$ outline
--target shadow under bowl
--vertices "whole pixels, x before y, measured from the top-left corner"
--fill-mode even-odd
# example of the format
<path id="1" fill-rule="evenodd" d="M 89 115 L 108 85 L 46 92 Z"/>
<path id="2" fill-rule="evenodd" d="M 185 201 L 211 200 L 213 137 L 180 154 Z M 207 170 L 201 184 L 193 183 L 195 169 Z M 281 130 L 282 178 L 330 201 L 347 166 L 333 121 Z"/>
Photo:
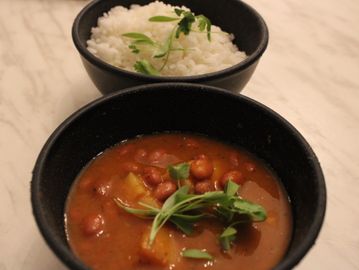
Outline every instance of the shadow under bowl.
<path id="1" fill-rule="evenodd" d="M 278 176 L 290 197 L 293 216 L 293 234 L 289 248 L 285 256 L 274 270 L 290 269 L 302 259 L 314 243 L 320 230 L 324 217 L 326 206 L 326 191 L 324 179 L 318 160 L 308 144 L 295 128 L 279 115 L 263 105 L 246 97 L 234 94 L 222 89 L 201 85 L 177 83 L 165 83 L 137 87 L 103 97 L 93 102 L 76 112 L 61 124 L 50 137 L 40 153 L 35 166 L 31 186 L 31 193 L 33 212 L 39 228 L 47 243 L 61 260 L 72 269 L 82 270 L 87 269 L 72 252 L 68 245 L 64 228 L 64 209 L 67 196 L 73 181 L 84 166 L 99 153 L 120 141 L 142 134 L 151 134 L 156 132 L 173 131 L 199 133 L 221 141 L 234 144 L 245 149 L 266 162 Z"/>
<path id="2" fill-rule="evenodd" d="M 224 31 L 234 34 L 235 38 L 234 42 L 240 50 L 246 52 L 248 57 L 243 61 L 229 68 L 216 72 L 192 76 L 151 76 L 133 72 L 118 68 L 103 61 L 88 51 L 86 41 L 90 39 L 91 33 L 91 28 L 96 26 L 98 18 L 115 6 L 120 5 L 129 7 L 133 4 L 146 5 L 153 1 L 150 0 L 96 0 L 89 3 L 78 15 L 73 24 L 72 33 L 73 41 L 80 55 L 84 66 L 88 74 L 95 85 L 99 89 L 101 93 L 106 94 L 125 88 L 144 84 L 166 82 L 176 82 L 199 83 L 209 85 L 218 86 L 234 92 L 238 92 L 242 90 L 251 77 L 258 63 L 268 44 L 268 29 L 262 17 L 252 8 L 243 2 L 238 0 L 232 0 L 210 1 L 204 5 L 203 0 L 164 0 L 163 2 L 173 5 L 181 6 L 184 5 L 191 9 L 195 14 L 203 14 L 209 18 L 213 24 L 221 27 Z"/>

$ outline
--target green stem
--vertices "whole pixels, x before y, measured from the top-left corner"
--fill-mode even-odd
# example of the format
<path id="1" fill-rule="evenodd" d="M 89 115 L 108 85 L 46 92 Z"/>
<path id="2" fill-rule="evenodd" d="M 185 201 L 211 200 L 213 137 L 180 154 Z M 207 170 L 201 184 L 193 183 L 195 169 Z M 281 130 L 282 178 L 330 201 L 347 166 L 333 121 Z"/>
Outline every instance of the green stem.
<path id="1" fill-rule="evenodd" d="M 160 73 L 163 70 L 167 63 L 169 58 L 169 55 L 172 49 L 172 45 L 174 37 L 175 31 L 176 30 L 178 26 L 176 26 L 172 31 L 169 38 L 169 43 L 168 50 L 165 57 L 164 62 L 159 71 Z"/>

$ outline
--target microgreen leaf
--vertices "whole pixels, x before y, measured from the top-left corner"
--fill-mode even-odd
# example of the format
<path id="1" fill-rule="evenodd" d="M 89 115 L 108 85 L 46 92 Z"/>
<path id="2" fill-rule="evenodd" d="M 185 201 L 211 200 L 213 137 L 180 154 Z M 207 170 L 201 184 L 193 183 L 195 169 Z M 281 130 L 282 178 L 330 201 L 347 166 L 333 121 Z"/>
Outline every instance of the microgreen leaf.
<path id="1" fill-rule="evenodd" d="M 161 210 L 151 205 L 145 203 L 141 201 L 139 201 L 138 204 L 142 206 L 147 208 L 148 209 L 155 211 L 157 213 Z"/>
<path id="2" fill-rule="evenodd" d="M 189 188 L 188 186 L 182 186 L 168 198 L 167 199 L 164 203 L 162 207 L 162 211 L 165 211 L 169 209 L 174 206 L 174 205 L 180 201 L 180 199 L 178 199 L 182 196 L 180 195 L 184 195 L 188 194 Z"/>
<path id="3" fill-rule="evenodd" d="M 209 191 L 211 192 L 207 192 L 203 194 L 202 195 L 203 199 L 213 202 L 223 203 L 223 201 L 227 200 L 228 196 L 222 191 Z"/>
<path id="4" fill-rule="evenodd" d="M 182 214 L 174 214 L 173 217 L 177 219 L 185 220 L 185 221 L 194 223 L 197 222 L 202 218 L 206 216 L 210 216 L 211 215 L 203 214 L 192 215 Z"/>
<path id="5" fill-rule="evenodd" d="M 168 170 L 170 175 L 172 179 L 177 180 L 183 180 L 188 178 L 189 177 L 189 173 L 190 165 L 187 163 L 180 163 L 180 164 L 168 166 Z"/>
<path id="6" fill-rule="evenodd" d="M 185 13 L 185 10 L 176 8 L 174 10 L 177 16 L 181 16 L 184 11 Z"/>
<path id="7" fill-rule="evenodd" d="M 180 19 L 178 18 L 170 17 L 166 16 L 154 16 L 148 19 L 150 20 L 148 21 L 153 22 L 167 22 L 176 21 Z"/>
<path id="8" fill-rule="evenodd" d="M 222 206 L 219 207 L 215 209 L 217 216 L 223 220 L 228 223 L 232 221 L 235 214 L 234 212 L 233 212 L 229 209 Z"/>
<path id="9" fill-rule="evenodd" d="M 138 47 L 132 44 L 130 45 L 129 46 L 130 50 L 131 48 L 132 53 L 137 54 L 141 51 L 137 48 Z"/>
<path id="10" fill-rule="evenodd" d="M 200 31 L 204 31 L 206 27 L 206 22 L 203 18 L 204 16 L 202 15 L 197 16 L 196 17 L 198 20 L 198 27 Z"/>
<path id="11" fill-rule="evenodd" d="M 188 35 L 190 33 L 192 24 L 195 22 L 195 17 L 193 13 L 188 11 L 182 12 L 183 18 L 179 21 L 175 36 L 176 38 L 180 38 L 179 37 L 182 32 L 184 35 Z"/>
<path id="12" fill-rule="evenodd" d="M 152 224 L 148 244 L 152 244 L 159 230 L 164 226 L 166 222 L 171 222 L 179 229 L 186 234 L 192 233 L 195 223 L 205 217 L 220 217 L 228 226 L 219 237 L 219 242 L 224 250 L 229 250 L 232 242 L 235 239 L 237 232 L 234 227 L 236 224 L 252 222 L 260 222 L 266 220 L 266 211 L 262 206 L 243 199 L 236 194 L 240 186 L 229 179 L 224 191 L 217 191 L 207 192 L 203 194 L 189 194 L 189 186 L 182 186 L 165 201 L 161 209 L 159 209 L 141 202 L 139 204 L 148 209 L 138 209 L 130 208 L 125 205 L 119 200 L 114 199 L 118 206 L 135 215 L 147 218 L 154 218 Z M 182 163 L 175 165 L 169 166 L 168 169 L 173 179 L 186 179 L 189 174 L 189 163 Z M 214 211 L 207 211 L 211 209 Z"/>
<path id="13" fill-rule="evenodd" d="M 142 39 L 137 39 L 139 40 L 135 40 L 130 44 L 139 45 L 148 45 L 155 46 L 155 43 L 153 41 Z"/>
<path id="14" fill-rule="evenodd" d="M 170 221 L 178 227 L 181 231 L 187 235 L 190 235 L 193 231 L 193 223 L 190 221 L 185 220 L 182 218 L 173 216 L 170 220 Z"/>
<path id="15" fill-rule="evenodd" d="M 161 58 L 165 56 L 166 56 L 166 55 L 168 52 L 168 50 L 163 47 L 162 47 L 156 51 L 155 52 L 153 56 L 155 58 Z"/>
<path id="16" fill-rule="evenodd" d="M 201 32 L 203 32 L 205 29 L 207 32 L 207 38 L 210 42 L 211 40 L 211 27 L 212 25 L 209 19 L 203 15 L 200 15 L 196 16 L 196 18 L 198 21 L 198 27 Z"/>
<path id="17" fill-rule="evenodd" d="M 134 68 L 137 72 L 148 75 L 159 75 L 159 72 L 146 60 L 140 60 L 142 61 L 137 61 L 134 66 Z"/>
<path id="18" fill-rule="evenodd" d="M 199 30 L 203 32 L 206 30 L 209 42 L 211 38 L 211 23 L 209 19 L 202 15 L 195 16 L 192 12 L 177 8 L 173 10 L 178 17 L 172 17 L 160 15 L 148 18 L 150 22 L 165 22 L 180 21 L 174 27 L 166 40 L 163 44 L 154 41 L 146 35 L 141 33 L 135 32 L 124 33 L 123 36 L 133 40 L 129 46 L 132 53 L 139 54 L 141 51 L 137 45 L 146 45 L 151 46 L 153 51 L 152 56 L 154 58 L 164 58 L 162 65 L 157 71 L 147 60 L 137 61 L 134 65 L 134 69 L 140 73 L 151 75 L 160 75 L 160 73 L 164 68 L 168 62 L 171 51 L 186 51 L 186 48 L 172 48 L 174 39 L 179 38 L 181 33 L 187 35 L 191 32 L 192 24 L 197 21 Z"/>
<path id="19" fill-rule="evenodd" d="M 166 216 L 161 210 L 155 217 L 153 221 L 149 237 L 148 244 L 150 246 L 151 246 L 158 232 L 169 218 L 169 216 Z"/>
<path id="20" fill-rule="evenodd" d="M 223 232 L 220 237 L 231 237 L 236 235 L 237 231 L 236 229 L 231 226 L 230 226 L 226 228 Z"/>
<path id="21" fill-rule="evenodd" d="M 142 217 L 152 217 L 156 215 L 159 211 L 160 210 L 156 211 L 152 209 L 137 209 L 129 207 L 128 207 L 122 203 L 119 199 L 115 198 L 114 197 L 114 201 L 120 208 L 124 209 L 127 212 L 134 215 Z"/>
<path id="22" fill-rule="evenodd" d="M 152 225 L 149 238 L 149 245 L 153 245 L 152 244 L 158 232 L 165 223 L 170 219 L 172 215 L 176 213 L 177 212 L 173 210 L 178 203 L 178 196 L 181 194 L 187 194 L 189 189 L 189 187 L 188 186 L 184 186 L 180 188 L 168 198 L 167 199 L 164 203 L 161 209 L 157 214 L 154 219 Z"/>
<path id="23" fill-rule="evenodd" d="M 234 196 L 238 190 L 240 186 L 231 180 L 229 180 L 229 182 L 228 180 L 224 189 L 224 192 L 229 196 Z"/>
<path id="24" fill-rule="evenodd" d="M 193 197 L 194 196 L 196 195 L 192 194 L 189 194 L 179 193 L 178 195 L 177 193 L 176 199 L 177 203 L 182 202 L 182 201 L 187 200 Z M 184 185 L 184 186 L 180 188 L 187 187 L 189 190 L 189 186 L 188 185 Z"/>
<path id="25" fill-rule="evenodd" d="M 252 221 L 259 222 L 263 221 L 267 218 L 267 214 L 265 209 L 262 206 L 243 199 L 238 199 L 232 204 L 239 213 L 248 215 L 250 217 Z"/>
<path id="26" fill-rule="evenodd" d="M 154 43 L 154 42 L 151 38 L 144 34 L 136 32 L 130 32 L 122 34 L 122 36 L 137 40 L 141 40 L 145 41 L 145 40 L 149 42 L 150 43 Z"/>
<path id="27" fill-rule="evenodd" d="M 129 46 L 130 50 L 131 48 L 132 53 L 137 54 L 141 51 L 140 50 L 136 45 L 145 45 L 156 46 L 156 44 L 151 38 L 144 34 L 135 32 L 128 32 L 130 33 L 126 33 L 122 34 L 122 36 L 133 39 L 133 40 Z"/>
<path id="28" fill-rule="evenodd" d="M 200 259 L 213 260 L 213 258 L 210 254 L 205 251 L 197 249 L 186 249 L 181 252 L 181 256 L 183 257 L 196 259 Z"/>
<path id="29" fill-rule="evenodd" d="M 222 249 L 227 251 L 228 250 L 230 249 L 230 246 L 232 242 L 235 238 L 237 233 L 237 230 L 234 228 L 230 226 L 226 228 L 220 236 L 219 239 Z"/>
<path id="30" fill-rule="evenodd" d="M 232 227 L 236 224 L 250 222 L 259 222 L 265 220 L 266 216 L 265 209 L 261 206 L 242 199 L 236 195 L 230 195 L 237 190 L 235 183 L 231 184 L 227 188 L 226 192 L 220 191 L 207 192 L 203 194 L 188 194 L 189 186 L 182 186 L 165 201 L 161 209 L 157 209 L 142 203 L 148 210 L 140 209 L 137 213 L 136 209 L 128 209 L 132 214 L 148 217 L 154 217 L 149 238 L 149 245 L 152 244 L 158 232 L 167 221 L 170 221 L 185 233 L 190 233 L 193 227 L 194 223 L 198 222 L 200 218 L 206 217 L 215 217 L 215 215 L 207 213 L 208 208 L 215 208 L 213 213 L 220 217 L 224 217 L 224 220 L 228 223 L 232 222 Z M 222 238 L 222 245 L 227 248 L 232 240 L 229 232 L 233 232 L 233 229 L 229 229 Z M 233 224 L 234 217 L 237 217 L 236 221 Z M 121 205 L 118 206 L 126 208 Z M 243 216 L 248 218 L 243 218 Z"/>
<path id="31" fill-rule="evenodd" d="M 169 55 L 170 48 L 172 41 L 172 35 L 170 35 L 166 40 L 166 42 L 156 51 L 155 52 L 153 57 L 156 58 L 160 58 L 166 56 L 168 53 Z"/>

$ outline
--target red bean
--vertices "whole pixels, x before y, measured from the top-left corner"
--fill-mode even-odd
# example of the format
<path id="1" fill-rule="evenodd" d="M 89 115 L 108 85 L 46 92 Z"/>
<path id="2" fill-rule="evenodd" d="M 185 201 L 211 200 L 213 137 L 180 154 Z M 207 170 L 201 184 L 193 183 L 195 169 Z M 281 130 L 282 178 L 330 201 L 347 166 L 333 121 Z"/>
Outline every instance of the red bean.
<path id="1" fill-rule="evenodd" d="M 232 152 L 229 156 L 229 160 L 232 166 L 234 167 L 238 167 L 240 163 L 240 159 L 238 153 L 234 152 Z"/>
<path id="2" fill-rule="evenodd" d="M 115 218 L 117 217 L 119 213 L 122 209 L 118 207 L 112 199 L 107 201 L 106 201 L 102 204 L 102 208 L 106 216 L 106 217 Z"/>
<path id="3" fill-rule="evenodd" d="M 101 182 L 99 181 L 95 186 L 95 190 L 96 194 L 100 195 L 101 196 L 108 196 L 111 190 L 112 184 L 110 181 L 105 182 L 101 181 Z"/>
<path id="4" fill-rule="evenodd" d="M 185 146 L 191 148 L 197 148 L 199 147 L 199 143 L 194 139 L 188 138 L 184 138 L 185 142 Z"/>
<path id="5" fill-rule="evenodd" d="M 81 208 L 77 208 L 73 207 L 74 208 L 70 208 L 68 212 L 68 216 L 71 220 L 72 222 L 76 222 L 76 223 L 80 221 L 82 217 L 82 212 Z"/>
<path id="6" fill-rule="evenodd" d="M 146 183 L 153 186 L 160 184 L 162 182 L 163 182 L 162 176 L 160 170 L 156 168 L 152 167 L 146 167 L 144 170 L 143 177 Z"/>
<path id="7" fill-rule="evenodd" d="M 166 170 L 164 174 L 162 176 L 163 182 L 172 181 L 173 181 L 171 177 L 168 172 L 168 170 Z"/>
<path id="8" fill-rule="evenodd" d="M 157 149 L 159 150 L 153 150 L 155 151 L 151 152 L 148 158 L 149 162 L 154 162 L 159 161 L 162 156 L 166 153 L 166 151 L 162 149 Z"/>
<path id="9" fill-rule="evenodd" d="M 255 165 L 252 163 L 248 162 L 244 164 L 245 167 L 247 171 L 251 172 L 255 171 Z"/>
<path id="10" fill-rule="evenodd" d="M 195 184 L 195 191 L 197 194 L 201 194 L 212 191 L 214 187 L 213 186 L 212 182 L 209 180 L 204 180 L 206 181 L 202 181 Z"/>
<path id="11" fill-rule="evenodd" d="M 83 191 L 88 191 L 92 189 L 93 187 L 93 186 L 95 179 L 93 177 L 89 176 L 83 176 L 80 181 L 78 187 L 79 185 L 79 189 Z"/>
<path id="12" fill-rule="evenodd" d="M 84 234 L 90 236 L 94 235 L 98 235 L 103 232 L 104 224 L 104 220 L 101 214 L 91 214 L 87 216 L 82 220 L 81 227 Z"/>
<path id="13" fill-rule="evenodd" d="M 224 174 L 221 179 L 221 185 L 224 187 L 226 183 L 230 180 L 238 184 L 242 184 L 244 182 L 244 178 L 242 173 L 240 171 L 236 170 L 232 170 Z"/>
<path id="14" fill-rule="evenodd" d="M 197 179 L 201 180 L 210 178 L 213 173 L 213 169 L 214 170 L 212 162 L 208 159 L 204 159 L 202 158 L 203 159 L 198 159 L 194 160 L 191 164 L 191 168 L 190 169 L 191 175 Z"/>
<path id="15" fill-rule="evenodd" d="M 138 149 L 135 154 L 134 159 L 138 161 L 139 160 L 144 160 L 142 159 L 146 158 L 147 154 L 147 151 L 143 149 Z"/>
<path id="16" fill-rule="evenodd" d="M 201 155 L 197 155 L 195 158 L 195 160 L 202 159 L 210 160 L 209 159 L 209 157 L 208 156 L 204 154 L 199 154 Z"/>
<path id="17" fill-rule="evenodd" d="M 124 146 L 120 146 L 117 151 L 119 155 L 125 155 L 129 153 L 133 148 L 135 146 L 131 145 L 122 145 Z"/>
<path id="18" fill-rule="evenodd" d="M 163 201 L 173 194 L 176 191 L 177 187 L 175 183 L 171 181 L 167 181 L 167 182 L 160 183 L 155 189 L 153 194 L 155 198 L 161 201 Z"/>
<path id="19" fill-rule="evenodd" d="M 122 164 L 122 169 L 126 172 L 131 172 L 136 173 L 140 171 L 140 166 L 133 162 L 126 162 Z"/>

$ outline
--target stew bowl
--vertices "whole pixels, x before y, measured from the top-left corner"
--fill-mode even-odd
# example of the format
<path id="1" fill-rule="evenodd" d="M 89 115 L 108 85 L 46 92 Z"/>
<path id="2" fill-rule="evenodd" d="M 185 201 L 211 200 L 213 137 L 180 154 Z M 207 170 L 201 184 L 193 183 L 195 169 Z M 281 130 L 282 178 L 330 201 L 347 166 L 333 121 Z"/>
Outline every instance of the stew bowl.
<path id="1" fill-rule="evenodd" d="M 38 157 L 33 173 L 31 193 L 33 213 L 41 233 L 52 250 L 69 268 L 80 270 L 88 269 L 72 252 L 68 245 L 64 228 L 64 210 L 66 199 L 73 181 L 84 166 L 99 153 L 122 140 L 142 134 L 151 134 L 156 132 L 175 131 L 203 134 L 221 141 L 238 145 L 263 160 L 274 170 L 283 184 L 290 198 L 293 215 L 293 233 L 289 248 L 285 256 L 275 268 L 277 270 L 290 269 L 302 259 L 315 242 L 323 222 L 326 206 L 326 191 L 324 179 L 319 163 L 312 149 L 295 128 L 279 115 L 263 105 L 249 98 L 231 93 L 225 90 L 209 86 L 179 83 L 167 83 L 140 86 L 111 94 L 96 100 L 73 114 L 58 127 L 47 141 Z"/>
<path id="2" fill-rule="evenodd" d="M 241 1 L 237 0 L 208 1 L 205 5 L 202 0 L 164 0 L 163 2 L 173 5 L 181 6 L 184 5 L 191 9 L 195 14 L 203 14 L 209 18 L 213 24 L 220 26 L 225 31 L 234 34 L 236 38 L 234 42 L 240 50 L 245 51 L 248 57 L 243 61 L 229 68 L 216 72 L 193 76 L 173 76 L 169 77 L 157 76 L 153 76 L 132 72 L 110 65 L 98 58 L 88 51 L 86 41 L 90 38 L 91 32 L 91 28 L 97 26 L 97 19 L 113 7 L 119 5 L 129 7 L 133 4 L 137 4 L 144 5 L 149 4 L 152 0 L 106 0 L 108 1 L 95 0 L 88 4 L 78 15 L 74 22 L 72 30 L 73 41 L 80 55 L 84 66 L 88 74 L 93 82 L 100 91 L 105 94 L 128 87 L 150 83 L 171 82 L 176 82 L 199 83 L 223 87 L 232 91 L 241 91 L 251 77 L 258 63 L 268 44 L 268 31 L 265 23 L 261 16 L 252 8 Z"/>

